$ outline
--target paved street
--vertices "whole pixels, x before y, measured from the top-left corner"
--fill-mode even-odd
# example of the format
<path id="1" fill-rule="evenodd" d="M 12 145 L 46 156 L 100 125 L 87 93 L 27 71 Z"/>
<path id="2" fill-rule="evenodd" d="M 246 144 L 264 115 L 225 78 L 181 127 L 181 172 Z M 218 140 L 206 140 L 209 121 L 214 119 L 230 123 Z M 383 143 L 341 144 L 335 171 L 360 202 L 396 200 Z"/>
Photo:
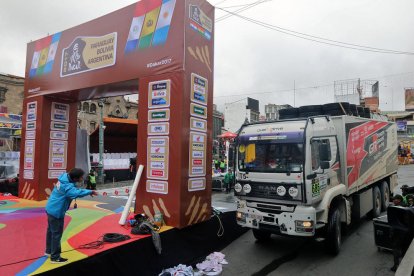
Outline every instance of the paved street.
<path id="1" fill-rule="evenodd" d="M 223 250 L 229 264 L 223 267 L 223 275 L 325 275 L 333 275 L 337 276 L 344 275 L 379 275 L 383 276 L 394 275 L 389 269 L 393 264 L 391 252 L 378 251 L 374 241 L 374 232 L 372 220 L 362 219 L 358 225 L 354 225 L 344 240 L 340 254 L 336 257 L 332 257 L 325 253 L 323 243 L 312 240 L 295 239 L 290 237 L 272 236 L 271 242 L 265 244 L 256 242 L 250 230 Z M 117 209 L 125 204 L 127 197 L 125 190 L 131 186 L 117 187 L 98 190 L 100 194 L 107 193 L 99 200 L 110 204 L 112 209 Z M 224 192 L 213 192 L 212 204 L 214 208 L 225 212 L 235 210 L 235 200 L 232 193 L 228 195 Z M 399 167 L 398 180 L 399 184 L 393 193 L 401 193 L 400 186 L 406 184 L 413 187 L 414 171 L 414 165 L 408 165 Z M 117 190 L 119 195 L 114 195 Z"/>
<path id="2" fill-rule="evenodd" d="M 389 269 L 394 265 L 391 252 L 378 251 L 374 241 L 374 232 L 372 220 L 362 219 L 359 224 L 354 226 L 348 235 L 344 239 L 340 255 L 332 257 L 325 253 L 323 243 L 312 240 L 303 240 L 273 235 L 271 242 L 265 244 L 256 242 L 251 231 L 249 231 L 222 251 L 226 256 L 229 265 L 224 266 L 223 275 L 325 275 L 362 275 L 366 276 L 371 275 L 395 275 Z M 414 164 L 399 167 L 398 178 L 399 185 L 393 193 L 401 193 L 400 186 L 406 184 L 413 187 L 414 171 Z"/>

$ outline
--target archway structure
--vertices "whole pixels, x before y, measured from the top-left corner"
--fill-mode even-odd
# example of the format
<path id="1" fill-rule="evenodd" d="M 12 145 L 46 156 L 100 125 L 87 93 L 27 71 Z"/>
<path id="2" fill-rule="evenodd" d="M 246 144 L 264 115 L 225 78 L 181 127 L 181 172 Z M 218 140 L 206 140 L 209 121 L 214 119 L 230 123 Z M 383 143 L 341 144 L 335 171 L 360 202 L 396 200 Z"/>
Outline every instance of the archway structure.
<path id="1" fill-rule="evenodd" d="M 143 0 L 137 3 L 83 24 L 28 44 L 27 53 L 25 89 L 19 195 L 23 198 L 35 200 L 46 199 L 59 175 L 74 166 L 75 162 L 77 102 L 85 100 L 139 93 L 137 161 L 146 167 L 137 191 L 136 212 L 145 212 L 149 217 L 160 211 L 169 225 L 181 228 L 210 218 L 211 208 L 211 151 L 214 51 L 214 8 L 205 0 Z"/>

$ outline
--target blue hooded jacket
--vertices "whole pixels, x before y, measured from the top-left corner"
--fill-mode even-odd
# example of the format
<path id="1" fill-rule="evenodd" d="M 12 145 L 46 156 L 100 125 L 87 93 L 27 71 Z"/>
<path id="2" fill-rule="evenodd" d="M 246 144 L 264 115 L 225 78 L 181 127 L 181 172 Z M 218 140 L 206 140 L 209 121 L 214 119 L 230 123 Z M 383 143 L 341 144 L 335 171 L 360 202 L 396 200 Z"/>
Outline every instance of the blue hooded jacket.
<path id="1" fill-rule="evenodd" d="M 64 218 L 66 212 L 69 208 L 72 200 L 77 198 L 86 196 L 92 194 L 92 190 L 80 189 L 76 188 L 74 182 L 70 178 L 68 173 L 64 173 L 59 177 L 58 181 L 53 190 L 51 195 L 48 200 L 46 207 L 46 212 L 50 215 L 56 218 Z"/>

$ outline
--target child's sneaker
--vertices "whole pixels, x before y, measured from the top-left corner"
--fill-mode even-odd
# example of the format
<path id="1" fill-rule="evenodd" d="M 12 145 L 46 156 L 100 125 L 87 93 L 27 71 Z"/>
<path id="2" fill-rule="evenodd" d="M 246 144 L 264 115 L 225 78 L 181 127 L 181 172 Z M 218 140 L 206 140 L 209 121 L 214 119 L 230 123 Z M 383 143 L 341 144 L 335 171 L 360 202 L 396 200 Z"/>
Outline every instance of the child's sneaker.
<path id="1" fill-rule="evenodd" d="M 60 257 L 61 258 L 55 259 L 51 259 L 51 263 L 54 264 L 59 264 L 68 262 L 68 259 Z"/>
<path id="2" fill-rule="evenodd" d="M 49 257 L 50 257 L 50 255 L 52 254 L 48 253 L 45 252 L 44 256 Z"/>

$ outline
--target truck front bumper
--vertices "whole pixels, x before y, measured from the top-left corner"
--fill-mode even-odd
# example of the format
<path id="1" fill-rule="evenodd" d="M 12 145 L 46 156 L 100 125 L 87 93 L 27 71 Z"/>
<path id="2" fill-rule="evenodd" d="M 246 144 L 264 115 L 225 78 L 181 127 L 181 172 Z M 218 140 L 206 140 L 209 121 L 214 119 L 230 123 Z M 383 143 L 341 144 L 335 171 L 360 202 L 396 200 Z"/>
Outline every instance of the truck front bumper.
<path id="1" fill-rule="evenodd" d="M 273 233 L 308 237 L 315 235 L 316 211 L 314 207 L 308 206 L 300 206 L 292 207 L 292 211 L 281 211 L 277 212 L 273 211 L 267 212 L 262 207 L 261 210 L 257 208 L 247 206 L 247 202 L 244 200 L 237 200 L 237 223 L 242 226 L 257 229 L 267 230 Z M 279 205 L 273 205 L 276 210 Z"/>

